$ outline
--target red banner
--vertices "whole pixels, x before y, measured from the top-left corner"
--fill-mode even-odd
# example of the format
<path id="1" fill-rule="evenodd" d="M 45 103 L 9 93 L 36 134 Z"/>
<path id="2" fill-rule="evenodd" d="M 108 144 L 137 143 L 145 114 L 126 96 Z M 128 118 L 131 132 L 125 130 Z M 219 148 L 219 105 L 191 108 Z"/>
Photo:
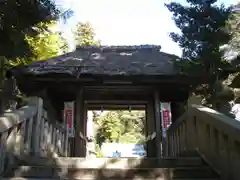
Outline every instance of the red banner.
<path id="1" fill-rule="evenodd" d="M 65 102 L 64 105 L 64 116 L 65 122 L 67 125 L 68 133 L 68 137 L 74 137 L 75 133 L 74 128 L 74 103 L 72 102 Z"/>
<path id="2" fill-rule="evenodd" d="M 65 112 L 65 116 L 68 126 L 69 129 L 72 129 L 73 128 L 73 124 L 72 120 L 73 122 L 72 114 L 72 110 L 70 109 L 66 109 Z"/>
<path id="3" fill-rule="evenodd" d="M 170 115 L 170 111 L 168 110 L 163 110 L 162 113 L 163 113 L 162 118 L 163 116 L 163 128 L 167 128 L 171 123 Z"/>

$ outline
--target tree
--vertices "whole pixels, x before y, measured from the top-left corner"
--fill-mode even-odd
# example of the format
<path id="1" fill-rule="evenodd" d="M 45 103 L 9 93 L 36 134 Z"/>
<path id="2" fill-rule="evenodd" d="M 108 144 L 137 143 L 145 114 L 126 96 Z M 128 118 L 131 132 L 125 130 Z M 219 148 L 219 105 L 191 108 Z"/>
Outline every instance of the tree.
<path id="1" fill-rule="evenodd" d="M 0 40 L 1 38 L 0 46 L 0 54 L 8 59 L 12 59 L 26 57 L 32 53 L 26 38 L 26 34 L 32 34 L 37 32 L 31 28 L 35 26 L 40 22 L 48 21 L 52 19 L 56 19 L 58 15 L 58 11 L 55 7 L 51 0 L 8 0 L 1 2 L 0 10 Z"/>
<path id="2" fill-rule="evenodd" d="M 230 18 L 228 22 L 228 26 L 229 30 L 232 35 L 232 37 L 229 44 L 230 45 L 230 49 L 235 52 L 239 52 L 240 48 L 240 14 L 239 10 L 240 6 L 240 3 L 239 3 L 233 7 L 232 17 Z"/>
<path id="3" fill-rule="evenodd" d="M 240 53 L 239 55 L 240 49 L 240 3 L 239 3 L 233 6 L 233 8 L 232 15 L 229 20 L 228 23 L 229 32 L 231 33 L 232 37 L 228 45 L 224 47 L 228 47 L 226 49 L 225 48 L 227 56 L 225 56 L 231 60 L 231 65 L 234 67 L 231 69 L 234 69 L 226 81 L 233 90 L 235 98 L 234 96 L 234 99 L 235 103 L 240 103 L 240 75 L 239 71 L 240 65 Z"/>
<path id="4" fill-rule="evenodd" d="M 117 112 L 109 111 L 111 112 L 107 112 L 105 115 L 97 117 L 97 118 L 95 121 L 96 124 L 97 122 L 98 128 L 96 135 L 96 140 L 97 144 L 101 145 L 103 142 L 114 142 L 118 141 L 121 132 L 120 125 L 120 121 L 119 116 Z"/>
<path id="5" fill-rule="evenodd" d="M 77 29 L 75 33 L 75 37 L 76 45 L 79 46 L 99 46 L 100 44 L 100 42 L 95 40 L 95 34 L 94 30 L 91 25 L 90 23 L 78 23 L 77 25 Z"/>
<path id="6" fill-rule="evenodd" d="M 56 21 L 50 21 L 52 22 L 44 23 L 40 23 L 37 27 L 39 34 L 36 36 L 27 36 L 26 38 L 29 44 L 29 45 L 33 52 L 34 58 L 34 60 L 43 60 L 54 57 L 61 54 L 62 50 L 64 50 L 66 42 L 63 39 L 59 33 L 60 32 L 55 32 L 50 29 L 55 26 L 56 26 Z M 41 28 L 43 25 L 48 27 L 48 29 L 46 30 Z"/>
<path id="7" fill-rule="evenodd" d="M 96 137 L 95 137 L 97 145 L 101 146 L 102 143 L 107 142 L 131 143 L 141 143 L 144 141 L 145 137 L 144 125 L 145 123 L 145 115 L 144 111 L 109 111 L 111 112 L 107 112 L 103 115 L 99 116 L 94 115 L 94 122 L 97 126 Z"/>
<path id="8" fill-rule="evenodd" d="M 218 0 L 188 0 L 189 6 L 184 6 L 179 3 L 171 2 L 173 3 L 165 4 L 169 11 L 173 13 L 173 19 L 177 27 L 181 30 L 181 34 L 175 33 L 174 32 L 170 33 L 170 36 L 174 42 L 177 42 L 182 49 L 183 53 L 182 56 L 182 60 L 187 60 L 189 65 L 189 69 L 193 69 L 193 66 L 197 67 L 201 67 L 205 72 L 211 72 L 215 74 L 218 68 L 222 67 L 222 53 L 219 48 L 230 40 L 230 36 L 225 27 L 231 11 L 231 8 L 227 8 L 223 5 L 219 6 L 213 4 Z M 187 63 L 185 62 L 179 62 L 182 63 Z"/>
<path id="9" fill-rule="evenodd" d="M 45 60 L 59 55 L 67 49 L 66 41 L 61 37 L 60 33 L 54 30 L 56 26 L 56 21 L 50 21 L 48 22 L 41 22 L 34 27 L 34 29 L 37 33 L 35 36 L 35 34 L 31 36 L 30 35 L 26 35 L 25 39 L 32 52 L 32 56 L 31 56 L 24 58 L 19 58 L 9 61 L 10 66 L 14 66 L 22 64 L 29 64 L 29 63 L 34 61 Z"/>
<path id="10" fill-rule="evenodd" d="M 143 111 L 130 111 L 132 112 L 126 111 L 120 111 L 119 116 L 121 124 L 121 130 L 122 128 L 120 139 L 119 137 L 119 142 L 124 143 L 143 143 L 145 139 L 145 126 L 144 128 L 145 122 L 145 112 Z"/>
<path id="11" fill-rule="evenodd" d="M 195 73 L 201 74 L 202 73 L 210 73 L 213 77 L 210 82 L 206 85 L 199 85 L 195 92 L 203 96 L 206 104 L 211 104 L 217 96 L 217 91 L 221 91 L 223 90 L 221 82 L 219 82 L 219 78 L 224 78 L 228 75 L 220 76 L 219 70 L 226 66 L 230 64 L 222 59 L 223 53 L 220 49 L 221 46 L 227 44 L 231 38 L 231 36 L 227 30 L 226 25 L 231 13 L 231 7 L 228 8 L 223 5 L 217 6 L 215 4 L 217 0 L 187 0 L 189 6 L 184 6 L 179 3 L 174 2 L 167 4 L 165 4 L 169 11 L 173 13 L 173 19 L 177 27 L 181 30 L 181 34 L 175 33 L 174 32 L 170 33 L 170 36 L 174 42 L 177 42 L 182 49 L 182 57 L 180 61 L 176 62 L 176 64 L 183 72 L 192 74 Z M 232 98 L 232 94 L 230 92 L 227 99 Z"/>

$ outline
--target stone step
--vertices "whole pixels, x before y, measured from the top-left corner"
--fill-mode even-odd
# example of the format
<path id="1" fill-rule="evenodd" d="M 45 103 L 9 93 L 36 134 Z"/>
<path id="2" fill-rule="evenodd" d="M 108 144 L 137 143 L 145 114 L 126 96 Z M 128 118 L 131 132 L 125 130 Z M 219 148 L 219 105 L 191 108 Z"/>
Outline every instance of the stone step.
<path id="1" fill-rule="evenodd" d="M 61 179 L 57 178 L 59 179 L 47 178 L 26 178 L 20 177 L 16 177 L 14 178 L 2 178 L 2 180 L 68 180 L 66 179 Z M 173 180 L 220 180 L 219 178 L 215 179 L 214 177 L 214 179 L 212 178 L 196 179 L 187 179 L 183 178 L 185 179 L 174 178 Z M 133 179 L 125 179 L 128 180 L 146 180 L 143 178 L 135 178 Z M 147 179 L 150 180 L 168 180 L 170 179 L 165 179 L 161 178 L 157 179 L 156 178 L 152 179 Z M 91 180 L 91 179 L 77 179 L 80 180 Z M 97 179 L 98 180 L 108 180 L 106 179 Z M 95 179 L 93 179 L 92 180 L 97 180 Z M 119 180 L 117 179 L 116 179 L 114 180 Z"/>
<path id="2" fill-rule="evenodd" d="M 101 180 L 108 179 L 128 179 L 143 178 L 147 179 L 162 178 L 166 178 L 173 177 L 174 179 L 178 178 L 187 179 L 185 178 L 191 179 L 198 178 L 219 178 L 219 175 L 210 168 L 205 166 L 201 167 L 188 167 L 166 168 L 133 168 L 129 169 L 125 168 L 100 168 L 102 169 L 94 168 L 60 168 L 54 167 L 56 168 L 50 168 L 46 166 L 21 166 L 12 173 L 6 175 L 6 177 L 13 177 L 36 178 L 53 178 L 82 179 L 103 179 Z"/>
<path id="3" fill-rule="evenodd" d="M 52 178 L 29 178 L 19 177 L 15 177 L 13 178 L 1 178 L 1 180 L 66 180 L 64 179 L 56 178 L 58 179 Z"/>
<path id="4" fill-rule="evenodd" d="M 20 177 L 16 177 L 14 178 L 2 178 L 2 180 L 65 180 L 67 179 L 63 179 L 57 178 L 59 179 L 49 178 L 26 178 Z M 219 178 L 215 179 L 216 178 L 212 178 L 196 179 L 188 179 L 184 178 L 184 179 L 175 178 L 172 180 L 220 180 Z M 125 179 L 128 180 L 146 180 L 143 178 L 135 178 L 133 179 Z M 160 178 L 159 179 L 160 180 L 168 180 L 170 179 L 166 179 Z M 78 179 L 79 180 L 91 180 L 91 179 Z M 154 178 L 155 179 L 147 179 L 150 180 L 158 180 L 158 179 Z M 97 179 L 98 180 L 108 180 L 106 179 Z M 93 180 L 97 180 L 96 179 L 92 179 Z M 117 180 L 119 179 L 114 179 Z"/>
<path id="5" fill-rule="evenodd" d="M 152 168 L 157 167 L 168 168 L 172 167 L 191 166 L 199 166 L 206 165 L 206 163 L 199 157 L 178 157 L 180 158 L 172 157 L 165 158 L 161 159 L 158 163 L 156 158 L 95 158 L 91 159 L 81 158 L 67 158 L 63 157 L 53 158 L 34 158 L 29 156 L 25 156 L 20 158 L 20 162 L 17 164 L 28 165 L 39 166 L 60 167 L 64 167 L 87 168 L 103 168 L 101 167 L 108 168 L 133 168 L 137 167 L 142 168 Z"/>
<path id="6" fill-rule="evenodd" d="M 180 157 L 200 157 L 199 153 L 195 150 L 193 151 L 186 151 L 188 150 L 185 151 L 180 154 L 177 155 Z"/>

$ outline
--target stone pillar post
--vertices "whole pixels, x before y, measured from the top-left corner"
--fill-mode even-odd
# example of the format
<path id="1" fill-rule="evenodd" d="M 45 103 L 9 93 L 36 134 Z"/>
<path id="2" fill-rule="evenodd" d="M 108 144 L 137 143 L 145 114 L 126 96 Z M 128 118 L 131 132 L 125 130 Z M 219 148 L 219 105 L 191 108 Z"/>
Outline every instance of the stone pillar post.
<path id="1" fill-rule="evenodd" d="M 34 123 L 32 133 L 33 131 L 33 138 L 34 146 L 33 144 L 34 150 L 34 155 L 36 156 L 40 156 L 41 152 L 40 147 L 41 136 L 42 132 L 41 131 L 42 123 L 44 123 L 43 118 L 42 120 L 43 114 L 43 99 L 36 97 L 31 97 L 29 103 L 29 104 L 36 105 L 37 107 L 37 114 L 35 118 L 36 118 L 34 122 L 32 123 Z"/>

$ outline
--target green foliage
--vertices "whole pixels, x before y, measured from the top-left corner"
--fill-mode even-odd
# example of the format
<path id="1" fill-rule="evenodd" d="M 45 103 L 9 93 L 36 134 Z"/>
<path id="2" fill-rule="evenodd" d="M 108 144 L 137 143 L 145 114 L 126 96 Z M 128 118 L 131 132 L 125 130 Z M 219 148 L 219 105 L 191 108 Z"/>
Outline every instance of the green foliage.
<path id="1" fill-rule="evenodd" d="M 219 70 L 231 65 L 222 58 L 224 52 L 220 50 L 220 47 L 228 43 L 231 38 L 231 34 L 227 31 L 227 21 L 229 20 L 231 13 L 231 8 L 228 8 L 223 5 L 218 6 L 215 4 L 217 0 L 187 0 L 188 5 L 181 5 L 180 3 L 172 2 L 166 5 L 169 11 L 173 13 L 173 19 L 177 27 L 181 30 L 180 34 L 172 32 L 170 36 L 174 42 L 178 43 L 181 48 L 183 53 L 181 60 L 175 63 L 178 68 L 184 73 L 191 74 L 189 75 L 196 74 L 210 73 L 213 77 L 206 85 L 198 84 L 195 94 L 201 95 L 205 100 L 206 104 L 213 104 L 217 97 L 216 95 L 218 90 L 214 88 L 214 83 L 218 80 L 222 78 L 222 74 Z M 223 76 L 226 77 L 228 74 L 225 73 Z"/>
<path id="2" fill-rule="evenodd" d="M 38 24 L 34 28 L 37 33 L 37 35 L 31 35 L 33 36 L 28 35 L 27 34 L 25 38 L 31 50 L 32 54 L 32 56 L 24 58 L 17 58 L 13 60 L 9 60 L 9 65 L 11 66 L 15 66 L 24 64 L 28 64 L 34 61 L 44 60 L 60 55 L 62 51 L 64 51 L 65 50 L 61 47 L 66 47 L 66 43 L 59 33 L 51 30 L 55 27 L 56 27 L 56 21 L 50 21 L 44 23 L 42 22 Z"/>
<path id="3" fill-rule="evenodd" d="M 39 33 L 37 36 L 27 36 L 26 39 L 33 52 L 33 54 L 35 59 L 33 60 L 43 60 L 54 57 L 60 54 L 61 52 L 61 47 L 63 47 L 65 42 L 63 40 L 58 32 L 51 32 L 50 28 L 54 28 L 55 25 L 56 27 L 56 21 L 50 21 L 52 22 L 45 23 L 41 23 L 37 26 L 36 30 L 37 29 Z M 48 30 L 46 30 L 41 27 L 46 26 L 47 26 Z"/>
<path id="4" fill-rule="evenodd" d="M 77 46 L 99 46 L 100 44 L 100 42 L 95 40 L 95 34 L 94 30 L 91 25 L 90 23 L 78 23 L 77 26 L 77 30 L 75 34 L 75 38 Z"/>
<path id="5" fill-rule="evenodd" d="M 1 56 L 0 57 L 0 87 L 2 87 L 4 79 L 5 79 L 5 72 L 7 59 L 5 57 Z"/>
<path id="6" fill-rule="evenodd" d="M 56 19 L 58 12 L 51 0 L 8 0 L 0 3 L 0 40 L 1 38 L 0 45 L 0 54 L 8 59 L 24 58 L 24 57 L 28 56 L 32 53 L 26 38 L 26 34 L 31 34 L 36 33 L 32 27 L 36 26 L 39 22 L 43 22 L 48 21 L 51 19 Z"/>
<path id="7" fill-rule="evenodd" d="M 232 51 L 239 52 L 240 50 L 240 13 L 239 11 L 235 11 L 231 14 L 233 15 L 229 18 L 228 24 L 227 28 L 228 26 L 229 32 L 230 32 L 232 36 L 231 40 L 229 44 Z M 236 8 L 240 8 L 240 3 L 233 7 Z"/>
<path id="8" fill-rule="evenodd" d="M 197 72 L 192 70 L 197 67 L 195 66 L 200 66 L 204 72 L 209 72 L 216 73 L 217 69 L 222 65 L 222 53 L 219 49 L 220 46 L 226 44 L 230 39 L 230 34 L 225 30 L 227 19 L 228 21 L 231 10 L 230 8 L 226 8 L 224 5 L 218 6 L 213 4 L 218 0 L 211 0 L 207 1 L 203 0 L 188 0 L 189 6 L 184 6 L 179 3 L 171 2 L 173 3 L 165 4 L 169 11 L 173 13 L 173 19 L 177 27 L 181 30 L 181 34 L 176 33 L 172 32 L 170 36 L 174 42 L 177 42 L 182 49 L 183 53 L 182 60 L 194 61 L 188 69 L 192 72 Z"/>
<path id="9" fill-rule="evenodd" d="M 38 24 L 34 28 L 37 33 L 38 34 L 30 35 L 26 35 L 25 38 L 28 45 L 31 49 L 32 55 L 28 57 L 23 58 L 8 59 L 7 61 L 5 57 L 3 57 L 4 61 L 0 61 L 2 62 L 1 67 L 3 67 L 3 69 L 1 69 L 1 74 L 4 74 L 4 75 L 0 77 L 0 78 L 3 82 L 5 76 L 5 70 L 10 67 L 20 65 L 25 65 L 30 63 L 34 61 L 43 60 L 59 55 L 61 53 L 63 44 L 65 43 L 63 39 L 61 37 L 59 33 L 51 31 L 51 27 L 52 29 L 56 25 L 56 21 L 50 21 L 48 22 L 42 22 Z M 24 102 L 24 97 L 22 97 L 22 102 L 17 104 L 22 105 L 27 102 Z M 2 81 L 1 84 L 3 84 Z"/>
<path id="10" fill-rule="evenodd" d="M 103 158 L 104 156 L 104 154 L 101 150 L 98 144 L 96 144 L 95 149 L 96 153 L 97 153 L 96 157 L 99 158 Z"/>
<path id="11" fill-rule="evenodd" d="M 119 120 L 119 116 L 117 112 L 110 111 L 103 116 L 98 117 L 97 123 L 99 127 L 97 133 L 96 137 L 97 145 L 98 143 L 101 147 L 102 142 L 115 142 L 119 139 L 121 131 L 120 126 L 121 125 Z"/>
<path id="12" fill-rule="evenodd" d="M 107 112 L 103 115 L 94 117 L 94 123 L 98 126 L 97 130 L 95 140 L 96 138 L 96 143 L 100 146 L 105 142 L 109 142 L 130 143 L 136 143 L 143 142 L 145 137 L 144 127 L 145 121 L 145 113 L 142 111 L 134 111 L 130 112 L 126 111 L 111 111 Z"/>

